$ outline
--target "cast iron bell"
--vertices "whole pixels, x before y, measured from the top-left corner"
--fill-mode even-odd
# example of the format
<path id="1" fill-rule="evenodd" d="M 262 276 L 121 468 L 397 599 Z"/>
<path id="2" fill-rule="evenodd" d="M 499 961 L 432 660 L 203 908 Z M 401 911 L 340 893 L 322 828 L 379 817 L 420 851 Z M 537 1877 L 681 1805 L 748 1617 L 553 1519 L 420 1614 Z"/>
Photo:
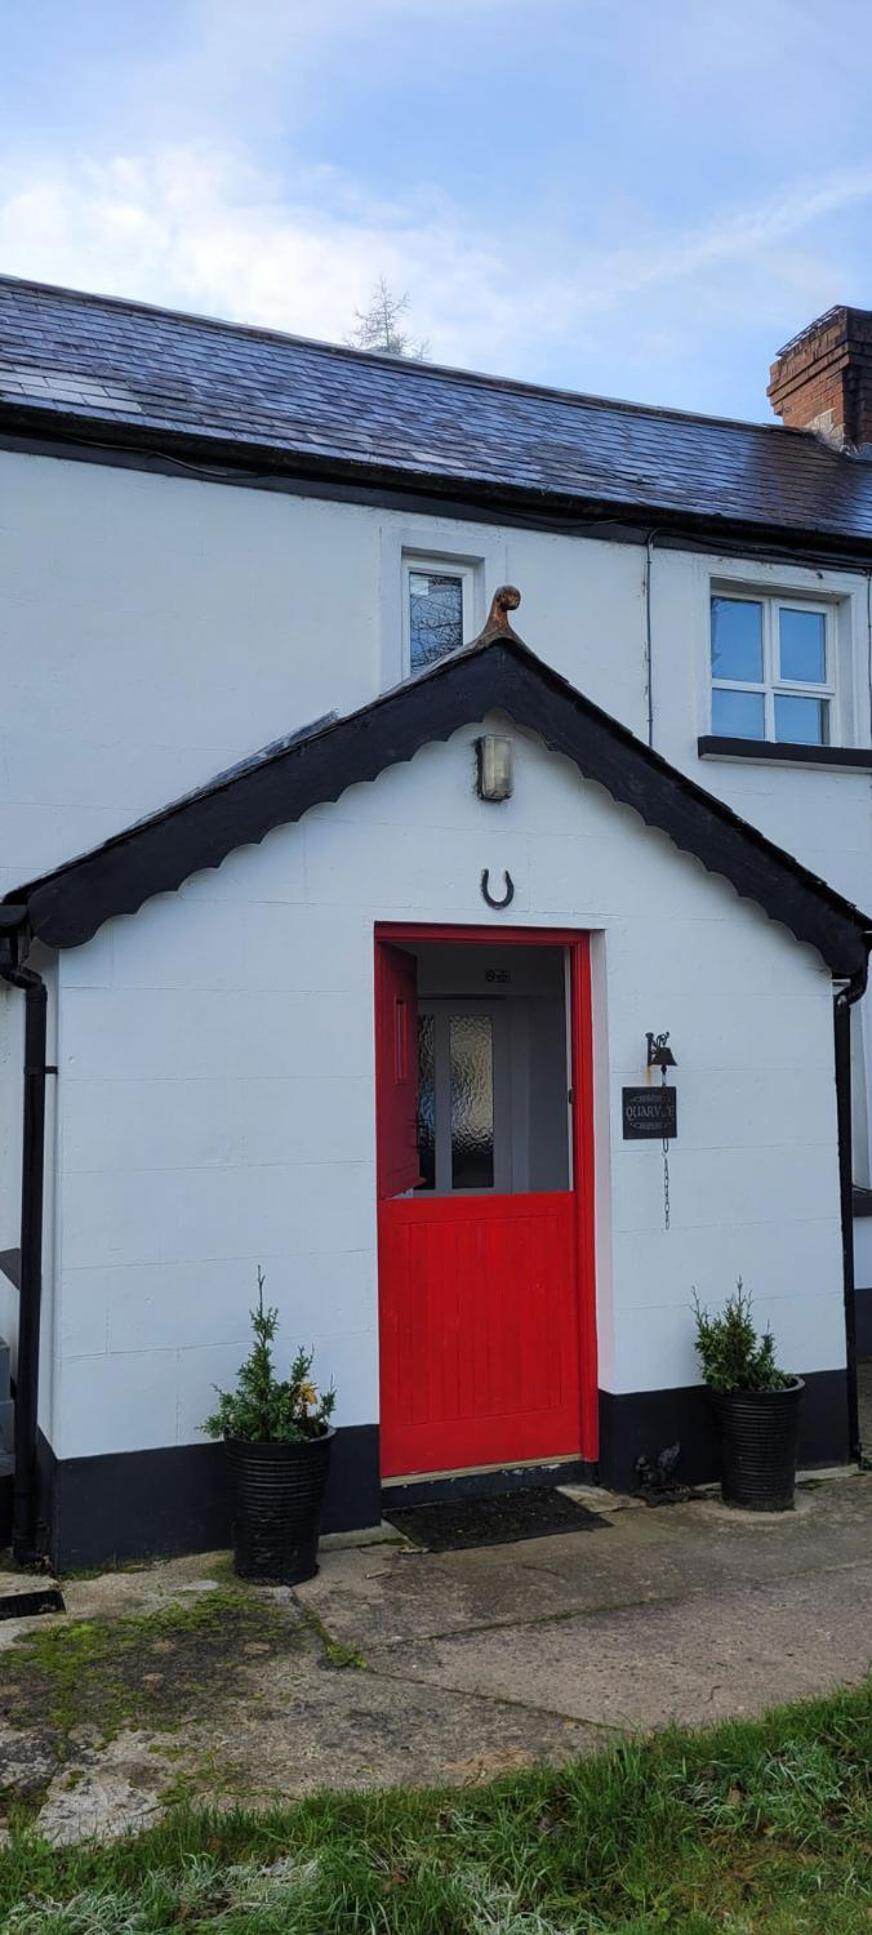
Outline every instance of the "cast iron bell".
<path id="1" fill-rule="evenodd" d="M 655 1035 L 650 1030 L 647 1034 L 647 1063 L 649 1067 L 656 1066 L 665 1071 L 666 1068 L 676 1066 L 676 1059 L 669 1046 L 669 1031 Z"/>

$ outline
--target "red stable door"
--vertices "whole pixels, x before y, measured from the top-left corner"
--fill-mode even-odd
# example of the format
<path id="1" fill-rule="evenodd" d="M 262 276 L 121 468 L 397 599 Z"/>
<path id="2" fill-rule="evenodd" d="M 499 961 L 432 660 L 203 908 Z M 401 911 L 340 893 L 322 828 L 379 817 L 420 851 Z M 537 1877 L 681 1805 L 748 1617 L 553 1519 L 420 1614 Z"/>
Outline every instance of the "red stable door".
<path id="1" fill-rule="evenodd" d="M 391 928 L 378 931 L 376 946 L 381 1471 L 385 1478 L 597 1454 L 597 1390 L 593 1229 L 593 1153 L 589 958 L 587 937 L 529 930 Z M 533 995 L 513 997 L 512 970 L 491 966 L 485 976 L 470 973 L 471 949 L 487 947 L 487 961 L 520 959 Z M 551 1007 L 536 993 L 532 959 L 518 952 L 538 947 L 547 951 L 552 988 Z M 464 966 L 471 993 L 457 991 Z M 449 992 L 425 995 L 426 980 Z"/>

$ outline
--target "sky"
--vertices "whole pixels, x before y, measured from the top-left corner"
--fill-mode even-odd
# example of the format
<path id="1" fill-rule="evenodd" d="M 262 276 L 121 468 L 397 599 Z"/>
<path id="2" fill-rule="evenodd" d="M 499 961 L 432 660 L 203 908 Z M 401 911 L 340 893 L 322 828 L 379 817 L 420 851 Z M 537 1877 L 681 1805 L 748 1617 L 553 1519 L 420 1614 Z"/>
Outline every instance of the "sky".
<path id="1" fill-rule="evenodd" d="M 836 301 L 872 307 L 872 7 L 863 0 L 516 0 L 0 0 L 0 271 L 343 341 L 380 275 L 409 299 L 409 327 L 428 342 L 431 359 L 578 390 L 717 414 L 766 420 L 768 364 L 789 337 Z"/>

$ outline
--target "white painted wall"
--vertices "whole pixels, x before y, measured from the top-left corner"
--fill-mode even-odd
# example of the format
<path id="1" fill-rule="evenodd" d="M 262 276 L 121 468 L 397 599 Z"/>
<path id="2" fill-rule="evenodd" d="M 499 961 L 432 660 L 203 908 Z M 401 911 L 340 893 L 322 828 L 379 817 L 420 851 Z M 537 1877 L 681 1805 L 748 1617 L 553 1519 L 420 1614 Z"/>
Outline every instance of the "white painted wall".
<path id="1" fill-rule="evenodd" d="M 0 880 L 5 888 L 80 851 L 266 742 L 333 708 L 347 712 L 401 674 L 397 590 L 402 545 L 481 559 L 482 592 L 506 577 L 523 589 L 519 628 L 533 649 L 643 738 L 647 731 L 644 550 L 640 547 L 365 508 L 114 468 L 0 452 L 0 670 L 4 700 L 0 732 Z M 840 613 L 842 734 L 870 744 L 870 659 L 865 577 L 660 549 L 654 546 L 651 587 L 655 745 L 860 904 L 872 905 L 872 780 L 866 775 L 697 759 L 697 737 L 708 728 L 708 596 L 712 578 L 833 599 Z"/>
<path id="2" fill-rule="evenodd" d="M 4 703 L 0 731 L 0 864 L 5 888 L 90 846 L 244 754 L 337 705 L 349 709 L 377 690 L 380 659 L 378 524 L 372 513 L 291 498 L 115 469 L 0 453 L 0 665 Z"/>
<path id="3" fill-rule="evenodd" d="M 639 547 L 372 509 L 67 461 L 0 453 L 0 887 L 3 891 L 88 847 L 269 740 L 331 709 L 349 710 L 400 673 L 397 569 L 403 546 L 479 560 L 479 605 L 501 579 L 518 583 L 523 594 L 519 628 L 535 650 L 640 736 L 647 734 L 645 551 Z M 832 598 L 840 610 L 842 736 L 870 745 L 868 611 L 864 576 L 663 550 L 654 540 L 651 580 L 654 735 L 656 747 L 865 908 L 872 910 L 872 781 L 868 775 L 697 759 L 697 737 L 708 725 L 708 598 L 712 578 Z M 6 1248 L 17 1243 L 18 1170 L 14 1127 L 18 1104 L 7 1080 L 0 1108 L 0 1235 Z M 872 1014 L 868 1000 L 854 1015 L 860 1076 L 855 1111 L 856 1179 L 869 1182 L 870 1123 Z M 15 1299 L 0 1281 L 0 1335 L 15 1323 Z M 0 1055 L 9 1055 L 11 1038 L 0 1019 Z"/>
<path id="4" fill-rule="evenodd" d="M 844 1355 L 830 979 L 819 958 L 558 758 L 518 732 L 515 797 L 498 809 L 474 798 L 472 727 L 265 839 L 60 957 L 58 1261 L 55 1320 L 57 1359 L 50 1436 L 60 1457 L 192 1442 L 217 1382 L 231 1381 L 243 1351 L 257 1262 L 282 1313 L 285 1343 L 314 1342 L 318 1375 L 337 1381 L 340 1424 L 378 1417 L 374 1143 L 373 926 L 377 918 L 505 924 L 479 897 L 480 868 L 510 869 L 516 885 L 511 922 L 597 929 L 597 1106 L 610 1188 L 600 1188 L 599 1278 L 602 1384 L 616 1392 L 695 1382 L 690 1292 L 719 1303 L 741 1271 L 763 1319 L 772 1319 L 784 1363 L 803 1370 L 841 1366 Z M 680 1134 L 672 1152 L 672 1230 L 663 1231 L 660 1149 L 620 1140 L 620 1085 L 641 1080 L 645 1030 L 670 1028 L 678 1058 Z"/>

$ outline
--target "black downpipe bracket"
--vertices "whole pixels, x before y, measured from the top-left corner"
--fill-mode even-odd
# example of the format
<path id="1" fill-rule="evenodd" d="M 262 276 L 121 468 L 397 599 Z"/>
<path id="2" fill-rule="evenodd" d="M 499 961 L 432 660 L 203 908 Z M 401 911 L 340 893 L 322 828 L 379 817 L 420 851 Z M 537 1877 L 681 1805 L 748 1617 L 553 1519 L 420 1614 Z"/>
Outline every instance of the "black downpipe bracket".
<path id="1" fill-rule="evenodd" d="M 28 1564 L 41 1557 L 37 1535 L 37 1445 L 44 1194 L 47 997 L 46 985 L 36 970 L 0 962 L 0 976 L 25 994 L 25 1036 L 22 1152 L 20 1304 L 14 1422 L 13 1555 L 18 1562 Z"/>
<path id="2" fill-rule="evenodd" d="M 855 1289 L 853 1246 L 853 1143 L 852 1108 L 851 1008 L 865 993 L 867 977 L 865 972 L 836 993 L 834 1004 L 835 1065 L 845 1320 L 850 1453 L 859 1463 L 863 1454 L 859 1419 Z"/>

